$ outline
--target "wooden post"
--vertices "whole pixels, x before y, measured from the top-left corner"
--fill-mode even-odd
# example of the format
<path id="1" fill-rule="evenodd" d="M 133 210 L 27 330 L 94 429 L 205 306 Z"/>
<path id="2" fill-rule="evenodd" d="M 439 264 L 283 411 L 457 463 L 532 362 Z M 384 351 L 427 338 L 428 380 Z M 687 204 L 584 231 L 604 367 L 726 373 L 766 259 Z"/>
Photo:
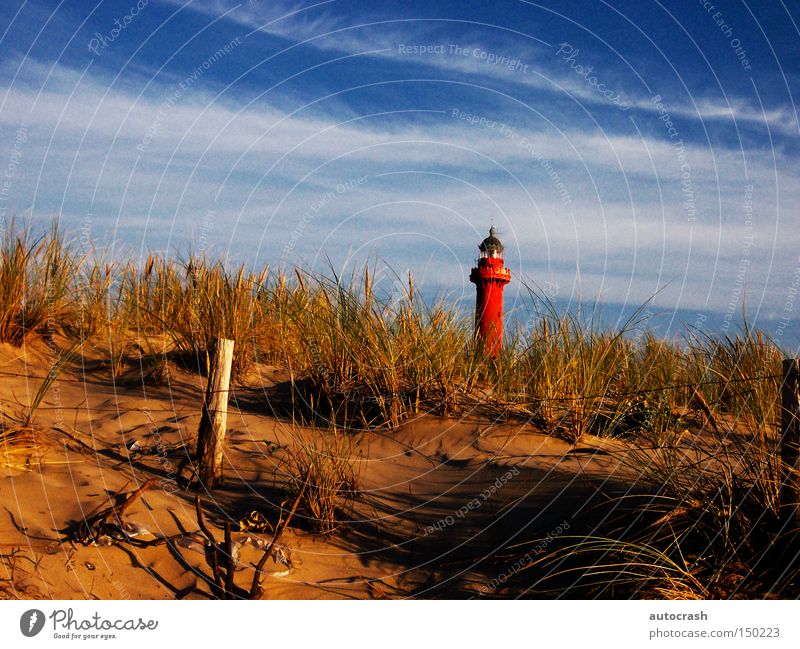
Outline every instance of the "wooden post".
<path id="1" fill-rule="evenodd" d="M 782 364 L 781 413 L 781 427 L 780 448 L 782 476 L 781 495 L 781 507 L 783 522 L 790 529 L 800 529 L 800 409 L 798 396 L 800 392 L 800 361 L 796 359 L 786 359 Z"/>
<path id="2" fill-rule="evenodd" d="M 234 345 L 234 341 L 220 338 L 213 345 L 206 391 L 198 434 L 197 450 L 196 454 L 197 476 L 202 486 L 208 489 L 221 485 L 223 479 L 223 449 L 226 430 L 227 409 Z"/>

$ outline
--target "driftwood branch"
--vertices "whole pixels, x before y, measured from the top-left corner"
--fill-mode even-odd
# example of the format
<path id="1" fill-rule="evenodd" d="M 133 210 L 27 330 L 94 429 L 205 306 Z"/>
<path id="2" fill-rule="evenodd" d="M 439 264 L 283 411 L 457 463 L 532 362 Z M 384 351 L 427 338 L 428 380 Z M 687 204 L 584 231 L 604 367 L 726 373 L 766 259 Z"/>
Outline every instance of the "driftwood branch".
<path id="1" fill-rule="evenodd" d="M 118 539 L 124 539 L 129 538 L 122 527 L 122 517 L 128 508 L 148 490 L 157 483 L 157 479 L 149 479 L 133 492 L 126 494 L 124 500 L 118 504 L 113 504 L 98 512 L 99 507 L 91 511 L 80 526 L 76 535 L 76 541 L 86 544 L 95 542 L 102 536 L 107 536 Z M 113 499 L 118 499 L 125 492 L 121 490 Z"/>
<path id="2" fill-rule="evenodd" d="M 239 599 L 243 596 L 241 589 L 237 590 L 234 580 L 236 565 L 233 549 L 232 528 L 230 521 L 226 521 L 224 527 L 224 536 L 221 548 L 213 533 L 207 525 L 202 511 L 199 494 L 195 498 L 195 506 L 198 524 L 202 533 L 207 539 L 210 545 L 210 553 L 209 562 L 211 567 L 213 580 L 212 589 L 214 596 L 219 599 Z"/>
<path id="3" fill-rule="evenodd" d="M 201 531 L 210 543 L 210 555 L 209 559 L 212 571 L 212 575 L 214 583 L 212 587 L 215 596 L 220 599 L 224 598 L 224 588 L 219 566 L 219 560 L 217 542 L 215 537 L 206 524 L 200 502 L 200 495 L 195 496 L 195 505 L 197 520 Z"/>
<path id="4" fill-rule="evenodd" d="M 287 516 L 277 528 L 271 541 L 261 558 L 256 568 L 249 595 L 250 599 L 260 599 L 263 593 L 261 586 L 261 577 L 263 569 L 275 545 L 293 517 L 300 502 L 307 488 L 310 475 L 310 467 L 303 477 L 303 484 Z"/>
<path id="5" fill-rule="evenodd" d="M 226 599 L 230 599 L 235 589 L 234 579 L 235 565 L 235 561 L 232 549 L 232 533 L 230 521 L 226 520 L 224 528 L 224 551 L 226 559 L 226 570 L 224 586 L 224 594 Z"/>
<path id="6" fill-rule="evenodd" d="M 715 432 L 719 432 L 718 424 L 715 417 L 708 404 L 698 389 L 694 386 L 693 391 L 693 396 L 709 423 L 711 425 Z"/>

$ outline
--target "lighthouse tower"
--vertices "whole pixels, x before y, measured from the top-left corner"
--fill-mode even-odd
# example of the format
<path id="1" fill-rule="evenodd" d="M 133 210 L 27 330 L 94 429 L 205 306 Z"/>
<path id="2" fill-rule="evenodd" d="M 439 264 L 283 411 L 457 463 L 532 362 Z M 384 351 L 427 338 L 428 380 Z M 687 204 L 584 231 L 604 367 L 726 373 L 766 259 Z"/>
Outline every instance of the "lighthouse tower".
<path id="1" fill-rule="evenodd" d="M 510 282 L 511 277 L 509 269 L 504 266 L 503 252 L 504 248 L 501 242 L 496 236 L 496 230 L 493 225 L 489 231 L 489 235 L 479 246 L 480 256 L 476 267 L 472 268 L 469 280 L 477 286 L 475 322 L 476 334 L 483 343 L 485 351 L 492 356 L 496 356 L 502 347 L 503 331 L 503 287 Z"/>

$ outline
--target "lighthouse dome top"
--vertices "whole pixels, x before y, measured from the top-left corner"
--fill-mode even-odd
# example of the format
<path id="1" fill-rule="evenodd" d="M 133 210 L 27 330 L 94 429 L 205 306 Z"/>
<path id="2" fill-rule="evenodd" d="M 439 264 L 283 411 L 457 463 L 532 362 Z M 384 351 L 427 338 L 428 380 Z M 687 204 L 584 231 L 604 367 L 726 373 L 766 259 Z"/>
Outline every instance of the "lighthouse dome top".
<path id="1" fill-rule="evenodd" d="M 483 240 L 479 246 L 480 251 L 490 256 L 496 256 L 503 252 L 504 247 L 500 240 L 496 236 L 496 229 L 493 225 L 489 231 L 489 236 Z"/>

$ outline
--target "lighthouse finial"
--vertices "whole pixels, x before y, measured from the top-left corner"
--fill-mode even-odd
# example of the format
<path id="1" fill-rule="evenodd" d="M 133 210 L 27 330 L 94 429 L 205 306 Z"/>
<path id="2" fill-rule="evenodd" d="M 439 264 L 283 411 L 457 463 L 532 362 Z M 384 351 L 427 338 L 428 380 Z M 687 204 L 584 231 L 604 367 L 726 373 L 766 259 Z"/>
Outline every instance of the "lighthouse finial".
<path id="1" fill-rule="evenodd" d="M 479 246 L 480 252 L 492 255 L 500 255 L 503 251 L 504 247 L 500 240 L 496 236 L 496 229 L 493 224 L 489 230 L 489 236 L 483 240 Z"/>

